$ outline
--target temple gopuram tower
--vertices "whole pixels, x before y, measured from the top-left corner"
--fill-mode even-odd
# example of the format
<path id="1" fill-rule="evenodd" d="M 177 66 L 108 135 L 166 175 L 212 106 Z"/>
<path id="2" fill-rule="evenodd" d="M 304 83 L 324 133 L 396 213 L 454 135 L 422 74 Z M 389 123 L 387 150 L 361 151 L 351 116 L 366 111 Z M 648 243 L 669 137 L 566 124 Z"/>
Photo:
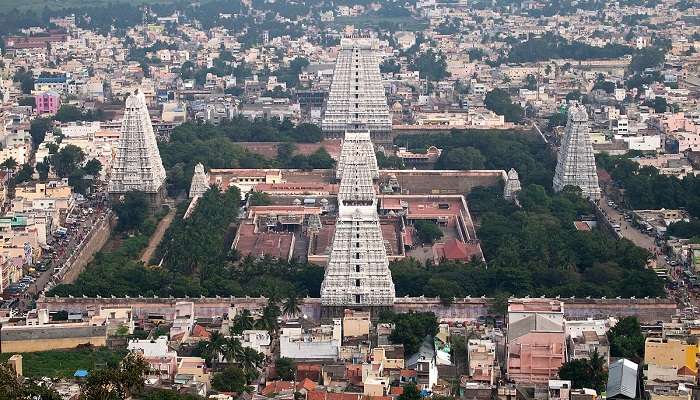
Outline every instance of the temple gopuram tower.
<path id="1" fill-rule="evenodd" d="M 159 208 L 165 197 L 165 185 L 166 175 L 159 152 L 147 107 L 145 96 L 137 90 L 127 98 L 124 113 L 119 140 L 108 186 L 108 190 L 113 200 L 121 198 L 125 193 L 132 191 L 140 191 L 148 194 L 152 210 Z"/>

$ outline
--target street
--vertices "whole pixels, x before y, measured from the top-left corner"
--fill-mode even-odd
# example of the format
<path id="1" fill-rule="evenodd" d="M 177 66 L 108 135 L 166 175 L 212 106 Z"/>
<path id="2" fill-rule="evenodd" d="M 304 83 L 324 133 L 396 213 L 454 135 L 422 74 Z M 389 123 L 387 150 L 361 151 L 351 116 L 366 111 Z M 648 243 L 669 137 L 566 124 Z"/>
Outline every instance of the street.
<path id="1" fill-rule="evenodd" d="M 42 251 L 42 258 L 35 261 L 33 266 L 25 267 L 24 274 L 28 273 L 29 268 L 35 268 L 34 281 L 22 292 L 3 292 L 3 299 L 16 298 L 20 300 L 18 307 L 21 310 L 26 310 L 34 298 L 57 284 L 61 283 L 61 276 L 56 272 L 68 263 L 72 263 L 75 257 L 83 249 L 84 245 L 90 238 L 94 229 L 99 226 L 100 222 L 109 215 L 109 210 L 103 197 L 97 194 L 97 198 L 87 199 L 83 202 L 74 206 L 63 224 L 66 229 L 65 235 L 53 234 L 49 239 L 48 247 Z M 40 266 L 44 267 L 45 271 L 39 271 Z"/>

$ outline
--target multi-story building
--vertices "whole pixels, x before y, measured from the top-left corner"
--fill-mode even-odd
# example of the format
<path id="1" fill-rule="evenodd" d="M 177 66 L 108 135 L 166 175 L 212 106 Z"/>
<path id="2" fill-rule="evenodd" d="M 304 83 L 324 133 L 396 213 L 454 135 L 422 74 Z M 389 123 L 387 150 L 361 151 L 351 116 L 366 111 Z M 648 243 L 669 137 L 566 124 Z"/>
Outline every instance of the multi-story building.
<path id="1" fill-rule="evenodd" d="M 509 301 L 508 308 L 507 365 L 507 373 L 509 378 L 517 383 L 546 383 L 557 375 L 559 367 L 565 362 L 566 350 L 566 343 L 564 329 L 563 303 L 557 300 L 541 299 L 519 299 Z"/>
<path id="2" fill-rule="evenodd" d="M 35 106 L 37 114 L 55 114 L 59 109 L 61 105 L 60 95 L 57 92 L 49 91 L 34 95 L 35 102 Z"/>

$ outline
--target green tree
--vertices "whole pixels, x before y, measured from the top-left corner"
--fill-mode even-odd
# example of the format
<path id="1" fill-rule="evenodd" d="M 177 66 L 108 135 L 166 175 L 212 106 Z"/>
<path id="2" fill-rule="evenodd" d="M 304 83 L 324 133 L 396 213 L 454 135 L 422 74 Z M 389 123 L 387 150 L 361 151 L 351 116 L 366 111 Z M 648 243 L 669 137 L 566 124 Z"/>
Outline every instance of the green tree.
<path id="1" fill-rule="evenodd" d="M 24 182 L 28 182 L 32 180 L 32 176 L 34 172 L 34 168 L 29 164 L 23 164 L 22 166 L 13 177 L 15 184 L 23 183 Z"/>
<path id="2" fill-rule="evenodd" d="M 255 328 L 255 322 L 249 310 L 248 309 L 244 309 L 234 317 L 233 322 L 231 329 L 231 334 L 236 335 L 242 334 L 244 330 L 250 330 Z"/>
<path id="3" fill-rule="evenodd" d="M 412 383 L 407 383 L 409 384 L 404 385 L 402 394 L 397 397 L 397 400 L 420 400 L 423 398 L 416 384 Z"/>
<path id="4" fill-rule="evenodd" d="M 293 317 L 301 313 L 301 308 L 300 306 L 301 300 L 296 293 L 292 293 L 284 301 L 282 310 L 282 314 L 291 317 Z"/>
<path id="5" fill-rule="evenodd" d="M 443 151 L 436 165 L 440 169 L 472 170 L 475 169 L 483 169 L 486 161 L 482 153 L 477 149 L 473 147 L 459 147 Z"/>
<path id="6" fill-rule="evenodd" d="M 84 152 L 78 147 L 74 145 L 66 145 L 50 158 L 54 170 L 59 177 L 64 178 L 70 175 L 78 168 L 85 158 Z"/>
<path id="7" fill-rule="evenodd" d="M 639 362 L 643 359 L 644 351 L 644 338 L 638 320 L 634 317 L 626 317 L 619 320 L 617 324 L 609 330 L 607 334 L 610 345 L 610 355 L 613 357 L 622 357 L 630 359 L 635 362 Z"/>
<path id="8" fill-rule="evenodd" d="M 296 365 L 293 359 L 288 358 L 284 357 L 281 357 L 275 361 L 275 370 L 277 375 L 281 380 L 290 381 L 295 379 L 296 371 Z"/>
<path id="9" fill-rule="evenodd" d="M 433 221 L 423 220 L 418 220 L 414 223 L 414 227 L 422 243 L 431 244 L 443 236 L 442 230 Z"/>
<path id="10" fill-rule="evenodd" d="M 496 114 L 504 116 L 505 121 L 510 122 L 518 122 L 524 117 L 524 111 L 520 105 L 512 103 L 510 96 L 508 93 L 501 89 L 496 88 L 487 93 L 485 97 L 485 104 L 486 108 L 496 113 Z"/>
<path id="11" fill-rule="evenodd" d="M 403 314 L 396 314 L 392 312 L 385 312 L 380 315 L 380 322 L 390 322 L 395 325 L 389 337 L 390 341 L 395 344 L 401 344 L 404 346 L 405 354 L 409 356 L 415 353 L 426 336 L 434 336 L 437 332 L 438 326 L 437 319 L 432 312 L 411 312 Z"/>
<path id="12" fill-rule="evenodd" d="M 61 106 L 55 115 L 54 119 L 61 122 L 72 122 L 79 121 L 83 120 L 84 116 L 83 112 L 79 108 L 75 106 L 66 104 Z"/>
<path id="13" fill-rule="evenodd" d="M 571 380 L 573 388 L 590 388 L 595 389 L 599 393 L 605 390 L 607 378 L 607 372 L 605 366 L 606 362 L 599 354 L 596 349 L 589 359 L 578 359 L 567 362 L 562 365 L 559 370 L 559 375 L 560 379 Z"/>
<path id="14" fill-rule="evenodd" d="M 146 220 L 148 213 L 149 203 L 147 195 L 142 192 L 131 191 L 126 193 L 121 201 L 115 202 L 111 205 L 118 218 L 117 230 L 124 232 L 127 231 L 131 231 L 140 228 Z"/>
<path id="15" fill-rule="evenodd" d="M 400 72 L 401 66 L 393 59 L 385 59 L 380 65 L 380 72 L 383 73 L 390 73 L 395 74 Z"/>
<path id="16" fill-rule="evenodd" d="M 571 92 L 569 92 L 566 96 L 566 100 L 569 101 L 580 101 L 581 97 L 582 96 L 580 91 L 579 90 L 575 90 Z"/>
<path id="17" fill-rule="evenodd" d="M 203 351 L 203 358 L 212 365 L 219 362 L 220 357 L 224 356 L 224 354 L 227 350 L 231 350 L 233 348 L 227 348 L 227 342 L 225 337 L 219 332 L 213 332 Z M 234 359 L 235 357 L 232 352 L 230 355 L 232 355 Z"/>
<path id="18" fill-rule="evenodd" d="M 410 65 L 409 69 L 419 72 L 421 77 L 430 81 L 440 81 L 450 76 L 449 72 L 447 72 L 447 68 L 446 57 L 441 52 L 437 52 L 432 49 L 428 49 L 427 51 L 417 56 Z"/>
<path id="19" fill-rule="evenodd" d="M 260 320 L 258 321 L 261 329 L 267 330 L 269 332 L 274 333 L 278 328 L 278 318 L 281 314 L 279 307 L 270 299 L 267 304 L 264 308 Z"/>
<path id="20" fill-rule="evenodd" d="M 83 168 L 83 170 L 86 174 L 98 177 L 102 169 L 102 165 L 100 161 L 98 159 L 94 158 L 87 161 L 87 162 Z"/>
<path id="21" fill-rule="evenodd" d="M 51 130 L 53 122 L 50 118 L 36 118 L 30 122 L 30 133 L 34 146 L 36 147 L 44 141 L 47 132 Z"/>
<path id="22" fill-rule="evenodd" d="M 39 179 L 42 181 L 46 181 L 48 179 L 48 175 L 50 170 L 50 163 L 48 162 L 40 161 L 36 163 L 36 170 L 39 175 Z"/>
<path id="23" fill-rule="evenodd" d="M 233 337 L 225 338 L 221 339 L 217 337 L 216 340 L 209 340 L 213 347 L 212 351 L 214 354 L 218 351 L 214 347 L 217 347 L 222 339 L 220 352 L 226 362 L 231 363 L 239 361 L 243 352 L 243 347 L 239 339 Z"/>
<path id="24" fill-rule="evenodd" d="M 264 192 L 256 192 L 249 193 L 248 198 L 248 204 L 251 206 L 262 206 L 271 205 L 272 201 L 270 195 Z"/>
<path id="25" fill-rule="evenodd" d="M 215 373 L 212 380 L 212 386 L 215 390 L 223 392 L 234 392 L 238 393 L 249 392 L 252 390 L 247 385 L 245 373 L 242 369 L 231 365 L 219 373 Z"/>
<path id="26" fill-rule="evenodd" d="M 12 170 L 16 169 L 18 165 L 17 161 L 14 158 L 10 157 L 0 164 L 0 168 L 1 167 L 8 170 Z"/>

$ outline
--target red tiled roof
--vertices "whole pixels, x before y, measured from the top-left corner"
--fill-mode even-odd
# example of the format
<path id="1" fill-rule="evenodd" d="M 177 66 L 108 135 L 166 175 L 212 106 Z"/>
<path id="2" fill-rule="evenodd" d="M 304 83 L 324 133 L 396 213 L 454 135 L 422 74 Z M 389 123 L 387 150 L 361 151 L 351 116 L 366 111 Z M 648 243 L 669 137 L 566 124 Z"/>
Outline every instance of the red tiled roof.
<path id="1" fill-rule="evenodd" d="M 400 372 L 400 376 L 403 377 L 416 377 L 417 375 L 417 371 L 413 370 L 406 369 L 402 369 Z"/>
<path id="2" fill-rule="evenodd" d="M 436 244 L 433 248 L 437 260 L 444 258 L 448 260 L 456 260 L 469 261 L 474 256 L 479 256 L 480 253 L 478 245 L 472 244 L 468 244 L 454 238 L 450 238 L 443 243 Z"/>
<path id="3" fill-rule="evenodd" d="M 315 382 L 308 378 L 306 378 L 297 384 L 297 391 L 304 389 L 308 391 L 310 391 L 314 390 L 317 386 Z"/>
<path id="4" fill-rule="evenodd" d="M 207 338 L 207 339 L 211 337 L 211 333 L 206 330 L 205 328 L 200 325 L 196 324 L 193 328 L 191 336 L 194 337 Z"/>
<path id="5" fill-rule="evenodd" d="M 266 396 L 268 396 L 274 393 L 279 393 L 293 391 L 295 390 L 295 386 L 293 382 L 281 381 L 273 381 L 271 382 L 267 382 L 266 386 L 262 389 L 261 393 Z"/>
<path id="6" fill-rule="evenodd" d="M 403 387 L 401 386 L 394 386 L 390 388 L 390 394 L 396 396 L 403 394 Z"/>

